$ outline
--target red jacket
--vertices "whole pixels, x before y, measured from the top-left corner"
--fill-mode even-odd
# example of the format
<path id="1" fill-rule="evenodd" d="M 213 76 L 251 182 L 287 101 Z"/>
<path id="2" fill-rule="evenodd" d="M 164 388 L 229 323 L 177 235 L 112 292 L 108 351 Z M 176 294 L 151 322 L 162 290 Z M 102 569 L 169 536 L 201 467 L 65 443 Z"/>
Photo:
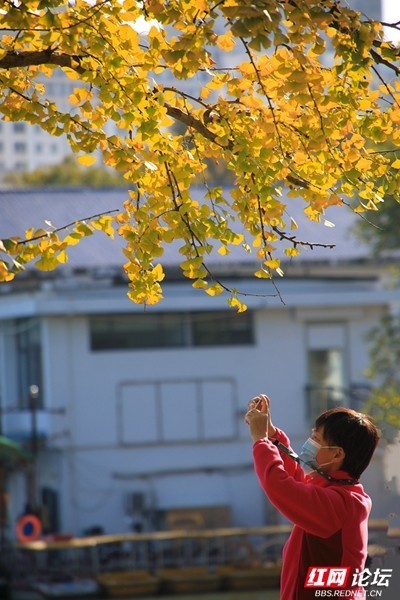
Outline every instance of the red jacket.
<path id="1" fill-rule="evenodd" d="M 281 580 L 281 600 L 298 600 L 315 599 L 315 590 L 304 588 L 305 580 L 309 566 L 344 566 L 363 571 L 367 555 L 368 529 L 368 519 L 371 508 L 371 501 L 360 483 L 348 485 L 336 484 L 316 474 L 306 476 L 300 465 L 290 457 L 280 453 L 275 445 L 269 439 L 262 439 L 254 442 L 253 451 L 255 469 L 262 488 L 273 505 L 288 519 L 295 524 L 283 551 L 283 562 Z M 275 438 L 289 447 L 290 443 L 286 435 L 278 429 Z M 343 471 L 338 471 L 331 475 L 338 479 L 350 478 L 349 474 Z M 363 599 L 363 589 L 357 588 L 359 594 L 355 596 L 358 600 Z M 347 587 L 351 588 L 352 578 L 351 574 Z"/>

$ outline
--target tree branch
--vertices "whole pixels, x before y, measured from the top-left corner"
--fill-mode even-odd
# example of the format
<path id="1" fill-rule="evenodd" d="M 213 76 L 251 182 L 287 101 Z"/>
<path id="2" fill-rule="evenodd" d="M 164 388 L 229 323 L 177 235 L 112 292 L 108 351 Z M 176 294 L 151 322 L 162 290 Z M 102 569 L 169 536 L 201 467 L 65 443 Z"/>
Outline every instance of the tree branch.
<path id="1" fill-rule="evenodd" d="M 289 235 L 284 231 L 280 230 L 277 226 L 272 226 L 271 229 L 279 236 L 280 240 L 284 240 L 290 242 L 295 249 L 299 245 L 303 247 L 307 247 L 312 250 L 316 247 L 320 247 L 330 249 L 335 248 L 337 244 L 330 244 L 314 242 L 307 242 L 299 240 L 293 235 Z"/>
<path id="2" fill-rule="evenodd" d="M 37 51 L 8 51 L 0 60 L 0 69 L 8 69 L 22 67 L 37 66 L 47 64 L 53 64 L 62 67 L 68 67 L 82 74 L 85 71 L 80 64 L 83 57 L 78 55 L 71 55 L 64 53 L 60 53 L 50 48 L 45 50 Z"/>
<path id="3" fill-rule="evenodd" d="M 176 107 L 165 104 L 167 110 L 167 114 L 178 121 L 194 129 L 199 133 L 212 142 L 222 147 L 222 145 L 217 142 L 217 136 L 209 130 L 205 126 L 202 122 L 186 112 Z"/>
<path id="4" fill-rule="evenodd" d="M 96 214 L 89 217 L 84 218 L 73 221 L 65 225 L 55 228 L 51 231 L 46 231 L 45 233 L 35 236 L 31 238 L 18 241 L 18 244 L 25 245 L 30 243 L 47 237 L 52 234 L 60 232 L 73 226 L 86 221 L 91 221 L 97 218 L 110 214 L 118 212 L 119 209 L 114 209 Z"/>
<path id="5" fill-rule="evenodd" d="M 400 68 L 396 66 L 396 65 L 385 59 L 377 52 L 373 49 L 371 47 L 370 53 L 375 63 L 376 64 L 380 64 L 392 70 L 396 73 L 397 76 L 400 75 Z M 380 47 L 380 44 L 374 42 L 374 45 L 379 45 Z"/>

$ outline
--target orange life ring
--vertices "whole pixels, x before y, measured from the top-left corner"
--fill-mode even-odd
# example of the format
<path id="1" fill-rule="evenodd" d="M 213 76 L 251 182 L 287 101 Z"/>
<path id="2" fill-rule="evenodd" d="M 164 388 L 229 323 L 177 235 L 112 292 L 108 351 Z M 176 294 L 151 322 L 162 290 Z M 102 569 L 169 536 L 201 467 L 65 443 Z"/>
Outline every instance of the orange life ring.
<path id="1" fill-rule="evenodd" d="M 39 518 L 35 515 L 31 514 L 27 514 L 18 519 L 17 523 L 16 528 L 17 537 L 20 542 L 28 542 L 35 541 L 40 538 L 42 531 L 42 524 Z"/>

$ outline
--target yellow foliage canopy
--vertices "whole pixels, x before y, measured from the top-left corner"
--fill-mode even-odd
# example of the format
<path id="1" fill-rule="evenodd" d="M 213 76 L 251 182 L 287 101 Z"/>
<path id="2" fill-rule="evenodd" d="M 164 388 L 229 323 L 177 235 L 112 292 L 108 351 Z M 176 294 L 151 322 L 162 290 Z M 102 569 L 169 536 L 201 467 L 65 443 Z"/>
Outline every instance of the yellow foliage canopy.
<path id="1" fill-rule="evenodd" d="M 195 280 L 193 285 L 213 295 L 222 292 L 207 268 L 207 257 L 213 248 L 227 255 L 232 244 L 242 244 L 245 252 L 254 246 L 261 265 L 254 275 L 265 278 L 282 272 L 274 253 L 274 241 L 287 240 L 287 256 L 295 256 L 303 244 L 289 231 L 293 226 L 285 211 L 293 196 L 303 198 L 307 217 L 317 221 L 329 206 L 361 198 L 357 211 L 376 208 L 387 192 L 399 197 L 400 181 L 398 150 L 400 143 L 400 50 L 385 40 L 381 25 L 333 0 L 284 2 L 274 0 L 234 1 L 183 0 L 107 1 L 28 0 L 5 3 L 0 11 L 0 112 L 4 119 L 35 124 L 54 135 L 65 134 L 82 164 L 91 165 L 94 151 L 100 151 L 106 164 L 123 172 L 132 189 L 122 211 L 110 217 L 95 217 L 91 222 L 77 223 L 72 231 L 32 232 L 23 239 L 2 240 L 0 279 L 7 282 L 30 261 L 46 271 L 66 261 L 68 249 L 98 228 L 110 236 L 118 235 L 125 239 L 126 271 L 130 280 L 130 296 L 134 302 L 156 303 L 162 296 L 161 284 L 164 274 L 158 260 L 166 243 L 181 241 L 183 275 Z M 53 70 L 60 69 L 74 84 L 70 110 L 64 111 L 49 98 L 48 87 Z M 209 162 L 226 164 L 235 181 L 231 194 L 225 198 L 221 189 L 207 187 L 204 173 Z M 201 181 L 205 187 L 204 204 L 192 199 L 192 185 Z M 230 304 L 243 311 L 244 305 L 236 299 Z M 185 130 L 173 128 L 174 121 L 185 125 Z"/>

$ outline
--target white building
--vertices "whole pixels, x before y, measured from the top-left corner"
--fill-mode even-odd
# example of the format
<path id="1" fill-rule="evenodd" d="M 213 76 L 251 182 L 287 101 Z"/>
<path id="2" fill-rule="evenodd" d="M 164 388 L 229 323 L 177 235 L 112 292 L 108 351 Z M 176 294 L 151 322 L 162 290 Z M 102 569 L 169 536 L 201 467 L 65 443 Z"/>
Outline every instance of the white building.
<path id="1" fill-rule="evenodd" d="M 168 249 L 164 260 L 169 276 L 164 286 L 165 298 L 158 306 L 145 309 L 128 301 L 121 266 L 124 260 L 119 244 L 97 233 L 72 250 L 69 265 L 51 273 L 28 272 L 13 282 L 0 284 L 0 381 L 3 434 L 29 444 L 34 432 L 40 441 L 37 459 L 37 502 L 47 505 L 51 529 L 79 534 L 92 527 L 100 527 L 106 532 L 126 532 L 138 526 L 148 529 L 165 526 L 165 519 L 171 509 L 208 508 L 208 518 L 225 507 L 228 522 L 241 527 L 280 521 L 260 490 L 252 468 L 251 444 L 243 417 L 249 399 L 262 391 L 271 396 L 274 423 L 290 435 L 293 447 L 298 450 L 309 433 L 315 413 L 334 403 L 358 407 L 369 387 L 364 375 L 368 357 L 365 335 L 400 296 L 400 291 L 386 288 L 387 268 L 368 259 L 366 250 L 346 233 L 353 216 L 341 207 L 326 215 L 336 228 L 304 222 L 295 214 L 300 226 L 299 238 L 337 244 L 335 251 L 315 248 L 285 267 L 286 276 L 277 282 L 280 298 L 271 283 L 250 278 L 254 265 L 236 256 L 212 267 L 226 282 L 247 293 L 248 312 L 239 315 L 228 308 L 224 297 L 211 298 L 175 276 L 178 257 Z M 0 236 L 23 235 L 24 227 L 43 225 L 46 218 L 56 227 L 121 205 L 125 198 L 125 191 L 38 191 L 2 193 Z M 394 475 L 382 444 L 363 480 L 374 501 L 373 517 L 386 517 L 399 496 L 398 483 L 387 485 Z M 8 479 L 11 525 L 22 511 L 27 498 L 24 473 L 13 473 Z M 35 423 L 29 410 L 29 386 L 39 385 Z"/>
<path id="2" fill-rule="evenodd" d="M 67 139 L 65 135 L 57 137 L 48 133 L 38 125 L 32 125 L 28 123 L 0 120 L 0 179 L 9 171 L 32 171 L 44 165 L 59 164 L 65 156 L 72 153 Z M 56 102 L 60 109 L 68 111 L 70 106 L 68 99 L 77 83 L 69 80 L 61 70 L 56 70 L 51 78 L 43 78 L 48 96 L 52 101 Z"/>

